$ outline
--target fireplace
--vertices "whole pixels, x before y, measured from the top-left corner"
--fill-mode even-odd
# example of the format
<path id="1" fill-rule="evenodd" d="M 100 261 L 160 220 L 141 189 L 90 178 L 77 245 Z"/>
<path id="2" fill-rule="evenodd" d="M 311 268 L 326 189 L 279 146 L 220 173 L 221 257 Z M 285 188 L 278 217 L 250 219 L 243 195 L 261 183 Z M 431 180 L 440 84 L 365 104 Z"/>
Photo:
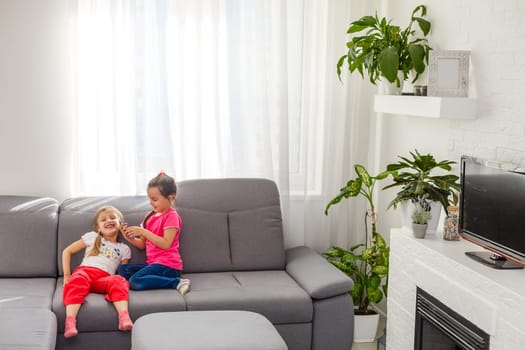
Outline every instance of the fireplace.
<path id="1" fill-rule="evenodd" d="M 414 350 L 459 350 L 463 349 L 474 350 L 489 350 L 489 335 L 472 323 L 446 306 L 437 299 L 422 289 L 418 287 L 416 298 L 415 326 L 414 343 Z"/>
<path id="2" fill-rule="evenodd" d="M 466 256 L 464 252 L 479 249 L 472 243 L 465 240 L 455 241 L 445 241 L 440 234 L 428 235 L 423 239 L 415 239 L 411 232 L 400 229 L 392 229 L 390 235 L 390 262 L 387 307 L 388 311 L 387 326 L 388 339 L 387 350 L 399 350 L 414 349 L 416 333 L 415 325 L 416 321 L 417 288 L 422 289 L 454 312 L 472 323 L 490 336 L 490 345 L 484 347 L 493 350 L 524 349 L 525 335 L 525 270 L 495 270 L 478 263 Z M 421 321 L 424 328 L 421 341 L 427 338 L 427 328 L 435 326 L 428 320 Z M 461 345 L 449 345 L 444 349 L 461 349 Z M 427 297 L 420 301 L 433 300 Z M 462 317 L 458 322 L 463 325 Z"/>

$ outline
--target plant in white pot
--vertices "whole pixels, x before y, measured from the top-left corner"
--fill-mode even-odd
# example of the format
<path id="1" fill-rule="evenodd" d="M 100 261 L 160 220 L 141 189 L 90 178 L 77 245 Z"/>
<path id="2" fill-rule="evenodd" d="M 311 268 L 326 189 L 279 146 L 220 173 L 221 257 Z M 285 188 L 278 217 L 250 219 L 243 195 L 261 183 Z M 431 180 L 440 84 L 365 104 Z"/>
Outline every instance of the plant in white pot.
<path id="1" fill-rule="evenodd" d="M 441 208 L 448 214 L 448 208 L 450 204 L 450 200 L 460 188 L 459 179 L 457 175 L 450 173 L 452 167 L 450 166 L 457 162 L 448 160 L 437 161 L 433 155 L 429 154 L 422 154 L 417 149 L 410 153 L 411 158 L 399 156 L 401 160 L 396 163 L 388 164 L 387 168 L 393 179 L 393 183 L 382 189 L 387 189 L 395 187 L 401 187 L 394 198 L 390 203 L 388 208 L 392 207 L 397 208 L 398 205 L 402 205 L 402 225 L 406 228 L 410 228 L 410 216 L 414 209 L 417 202 L 426 209 L 431 208 L 432 218 L 427 227 L 427 233 L 435 233 L 440 216 Z M 441 169 L 442 174 L 435 174 Z"/>
<path id="2" fill-rule="evenodd" d="M 421 204 L 416 204 L 415 208 L 411 215 L 412 223 L 412 230 L 414 237 L 419 238 L 424 238 L 426 231 L 428 222 L 432 216 L 429 208 L 424 208 Z"/>
<path id="3" fill-rule="evenodd" d="M 402 84 L 408 77 L 410 72 L 415 72 L 412 82 L 416 81 L 428 65 L 429 53 L 431 49 L 426 38 L 431 28 L 431 23 L 425 19 L 427 8 L 423 5 L 419 5 L 413 11 L 408 26 L 402 30 L 399 26 L 393 25 L 389 19 L 377 17 L 377 13 L 373 16 L 365 16 L 351 23 L 347 31 L 348 34 L 356 34 L 347 44 L 348 52 L 340 58 L 337 64 L 337 73 L 341 79 L 342 67 L 346 64 L 350 73 L 357 70 L 363 78 L 366 70 L 371 83 L 375 85 L 378 80 L 382 79 L 395 84 L 400 92 L 402 88 Z M 414 24 L 417 24 L 423 36 L 418 37 L 415 28 Z M 360 31 L 365 33 L 357 35 Z"/>
<path id="4" fill-rule="evenodd" d="M 350 293 L 355 305 L 354 342 L 367 342 L 375 340 L 379 318 L 379 314 L 371 308 L 370 303 L 379 303 L 387 294 L 389 254 L 389 248 L 384 239 L 376 230 L 377 218 L 373 197 L 376 181 L 386 178 L 390 172 L 384 172 L 371 177 L 365 167 L 361 165 L 355 165 L 354 168 L 358 176 L 354 179 L 348 181 L 345 187 L 341 188 L 339 194 L 328 203 L 325 210 L 327 216 L 329 208 L 346 198 L 356 197 L 360 195 L 368 201 L 368 208 L 365 213 L 365 243 L 358 244 L 348 249 L 338 246 L 333 246 L 324 254 L 332 264 L 354 280 L 354 288 Z M 371 317 L 375 320 L 369 330 L 362 326 L 363 322 L 367 323 L 366 319 Z M 368 224 L 371 228 L 371 236 L 369 235 Z"/>

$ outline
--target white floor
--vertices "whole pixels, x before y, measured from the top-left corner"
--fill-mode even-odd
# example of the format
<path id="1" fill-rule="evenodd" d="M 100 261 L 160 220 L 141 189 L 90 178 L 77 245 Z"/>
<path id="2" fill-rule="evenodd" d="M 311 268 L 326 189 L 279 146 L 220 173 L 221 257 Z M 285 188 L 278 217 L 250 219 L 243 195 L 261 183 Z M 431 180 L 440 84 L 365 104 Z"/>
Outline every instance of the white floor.
<path id="1" fill-rule="evenodd" d="M 372 342 L 374 343 L 354 343 L 352 349 L 353 350 L 375 350 L 377 349 L 377 345 L 376 342 Z M 382 350 L 381 347 L 380 349 Z"/>

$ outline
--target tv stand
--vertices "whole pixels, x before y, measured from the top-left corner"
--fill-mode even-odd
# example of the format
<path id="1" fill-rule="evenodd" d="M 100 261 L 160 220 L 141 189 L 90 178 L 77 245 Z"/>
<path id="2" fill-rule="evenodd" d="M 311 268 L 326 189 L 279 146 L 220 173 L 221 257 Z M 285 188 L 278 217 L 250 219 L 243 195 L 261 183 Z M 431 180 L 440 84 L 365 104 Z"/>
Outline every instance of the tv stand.
<path id="1" fill-rule="evenodd" d="M 498 269 L 523 269 L 523 266 L 512 261 L 504 257 L 490 252 L 480 251 L 468 251 L 464 253 L 471 258 L 481 263 L 493 268 Z"/>

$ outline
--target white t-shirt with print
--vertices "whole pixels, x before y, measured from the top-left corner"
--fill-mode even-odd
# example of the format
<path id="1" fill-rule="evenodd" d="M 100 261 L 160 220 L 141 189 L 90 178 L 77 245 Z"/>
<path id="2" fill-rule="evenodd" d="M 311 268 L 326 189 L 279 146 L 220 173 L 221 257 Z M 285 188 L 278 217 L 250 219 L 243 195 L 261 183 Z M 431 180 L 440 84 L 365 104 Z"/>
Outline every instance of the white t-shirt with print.
<path id="1" fill-rule="evenodd" d="M 126 244 L 119 242 L 114 243 L 106 240 L 102 236 L 102 240 L 99 255 L 95 256 L 88 256 L 93 247 L 98 234 L 97 232 L 92 231 L 84 234 L 81 238 L 86 245 L 85 255 L 80 265 L 83 266 L 97 267 L 113 275 L 116 271 L 122 260 L 131 259 L 131 250 Z"/>

